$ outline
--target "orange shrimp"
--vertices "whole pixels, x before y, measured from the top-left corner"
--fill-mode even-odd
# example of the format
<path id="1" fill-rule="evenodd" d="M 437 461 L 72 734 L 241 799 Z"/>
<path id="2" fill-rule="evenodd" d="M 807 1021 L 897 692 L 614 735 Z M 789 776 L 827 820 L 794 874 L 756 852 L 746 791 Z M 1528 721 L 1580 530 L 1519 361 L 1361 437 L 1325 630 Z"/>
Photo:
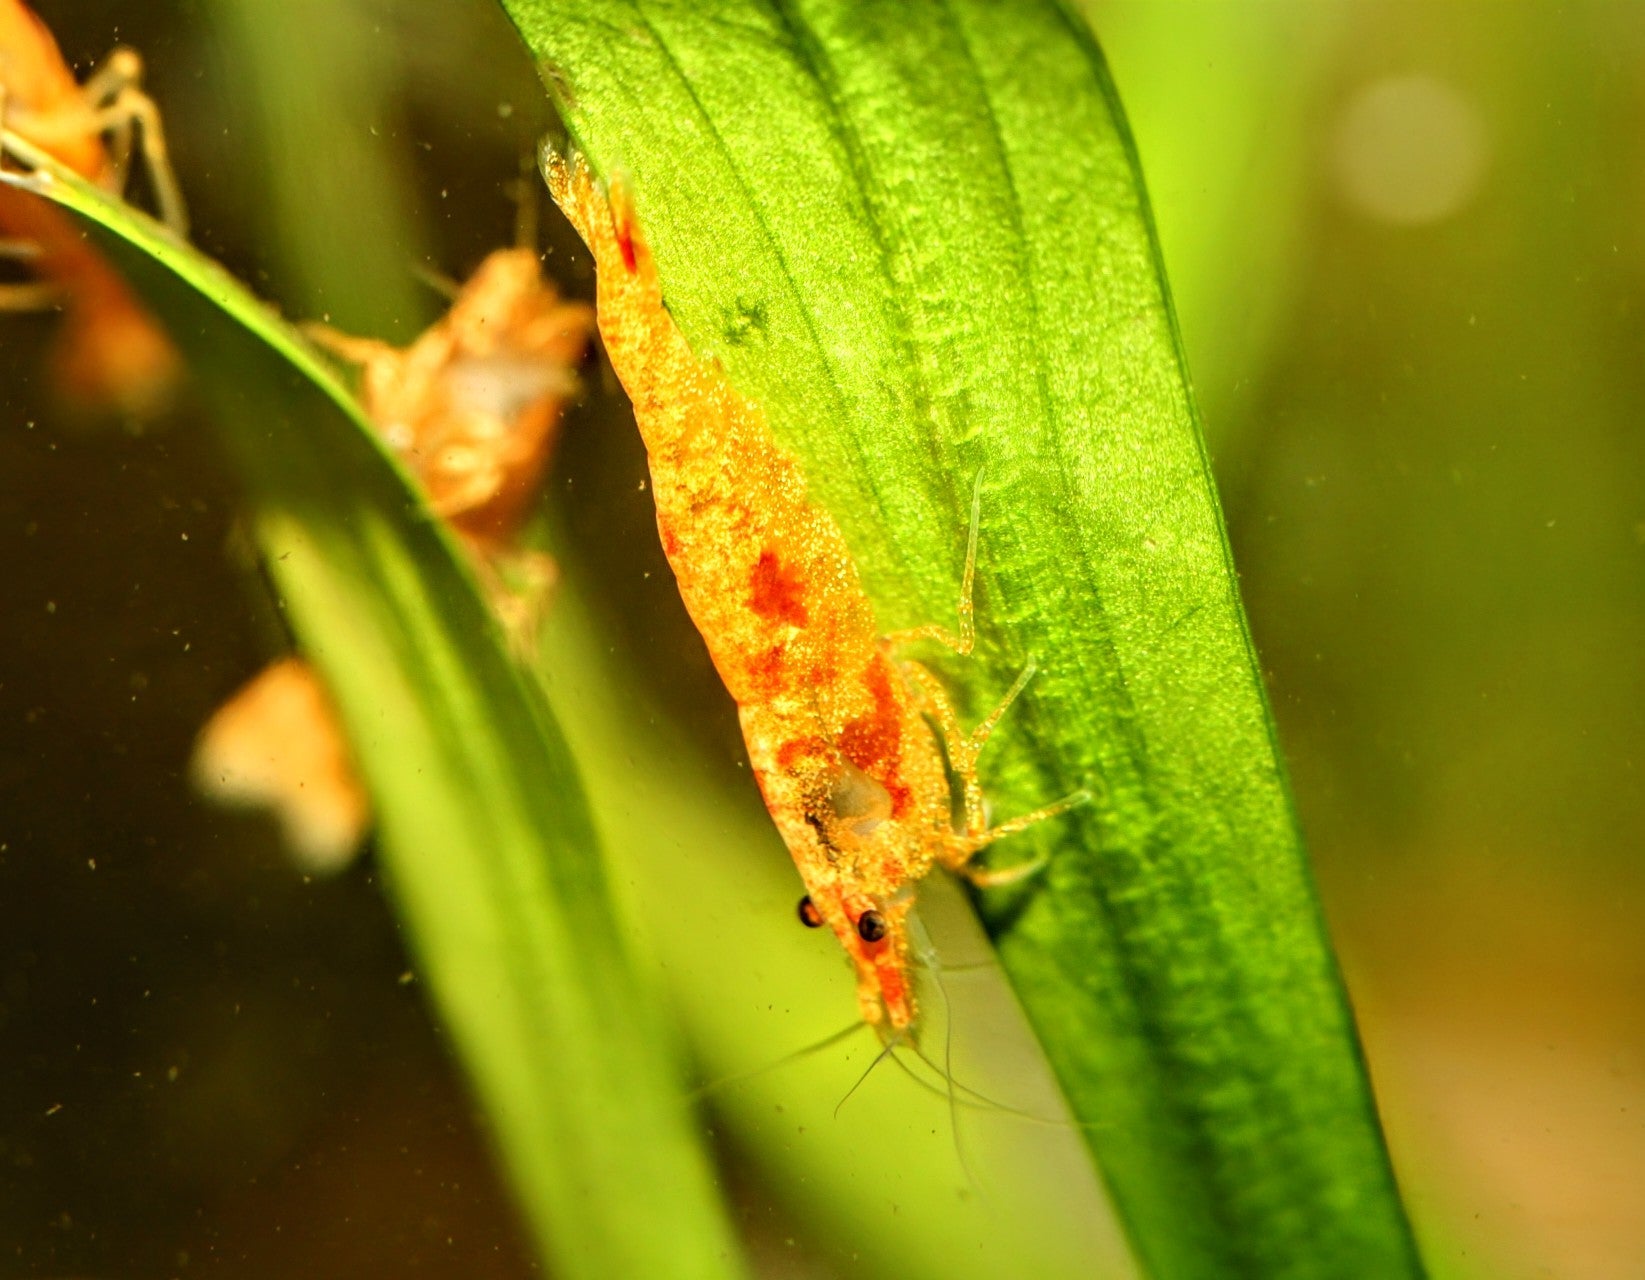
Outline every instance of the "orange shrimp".
<path id="1" fill-rule="evenodd" d="M 55 377 L 69 397 L 93 405 L 110 406 L 138 417 L 151 415 L 168 401 L 181 367 L 175 350 L 116 273 L 62 213 L 34 194 L 0 185 L 0 230 L 10 254 L 31 266 L 41 283 L 0 287 L 0 310 L 34 310 L 61 300 L 68 314 L 57 344 Z M 178 235 L 186 234 L 186 221 L 154 103 L 138 88 L 143 64 L 136 51 L 118 47 L 83 85 L 76 81 L 48 28 L 19 0 L 0 0 L 0 127 L 49 154 L 85 178 L 117 193 L 124 188 L 132 145 L 140 147 L 163 217 Z"/>
<path id="2" fill-rule="evenodd" d="M 696 356 L 664 307 L 655 266 L 620 193 L 608 204 L 583 160 L 548 154 L 543 167 L 551 192 L 595 255 L 598 326 L 613 368 L 629 393 L 647 447 L 660 536 L 681 594 L 738 709 L 754 775 L 807 889 L 800 916 L 809 926 L 829 925 L 855 965 L 862 1017 L 897 1034 L 916 1022 L 907 918 L 918 882 L 938 863 L 982 886 L 1005 883 L 1039 867 L 1037 862 L 995 871 L 972 865 L 973 856 L 993 842 L 1084 801 L 1083 793 L 990 828 L 976 771 L 977 754 L 1032 672 L 1032 663 L 981 727 L 964 732 L 943 686 L 924 666 L 896 655 L 898 647 L 918 639 L 937 639 L 961 654 L 969 652 L 976 521 L 967 554 L 958 636 L 936 626 L 883 636 L 841 533 L 828 513 L 808 497 L 804 476 L 772 437 L 760 407 L 734 391 L 717 364 Z M 963 829 L 955 829 L 949 766 L 962 785 Z"/>
<path id="3" fill-rule="evenodd" d="M 366 413 L 426 487 L 432 508 L 482 551 L 508 545 L 530 513 L 549 456 L 564 403 L 576 385 L 572 370 L 581 358 L 594 320 L 589 306 L 563 300 L 542 276 L 536 251 L 528 247 L 491 252 L 457 293 L 449 312 L 404 349 L 377 340 L 348 336 L 317 324 L 306 327 L 311 338 L 361 368 L 361 398 Z"/>
<path id="4" fill-rule="evenodd" d="M 311 667 L 300 658 L 288 657 L 269 665 L 216 710 L 199 734 L 189 766 L 197 789 L 223 803 L 266 808 L 278 819 L 287 849 L 303 869 L 320 875 L 335 872 L 350 863 L 370 822 L 370 807 L 330 699 Z"/>
<path id="5" fill-rule="evenodd" d="M 585 304 L 564 301 L 542 275 L 535 250 L 517 248 L 494 251 L 458 291 L 449 312 L 404 349 L 312 325 L 309 331 L 321 344 L 362 367 L 361 394 L 365 413 L 422 483 L 435 514 L 449 521 L 462 537 L 512 641 L 523 649 L 533 639 L 541 601 L 553 578 L 552 561 L 516 542 L 539 488 L 594 317 Z M 309 870 L 328 871 L 345 866 L 364 835 L 370 814 L 319 679 L 301 659 L 283 659 L 253 679 L 214 714 L 197 740 L 193 769 L 197 786 L 214 797 L 272 807 L 280 817 L 292 852 Z M 504 582 L 504 570 L 524 587 L 517 592 Z"/>
<path id="6" fill-rule="evenodd" d="M 413 471 L 429 494 L 431 508 L 462 536 L 512 639 L 523 645 L 532 639 L 538 608 L 553 579 L 553 566 L 545 555 L 517 546 L 518 533 L 531 512 L 554 444 L 563 407 L 576 385 L 572 370 L 580 360 L 594 322 L 586 304 L 565 301 L 542 276 L 536 251 L 525 247 L 493 251 L 456 294 L 450 311 L 406 348 L 342 334 L 323 325 L 307 326 L 311 338 L 362 369 L 360 391 L 365 412 Z"/>

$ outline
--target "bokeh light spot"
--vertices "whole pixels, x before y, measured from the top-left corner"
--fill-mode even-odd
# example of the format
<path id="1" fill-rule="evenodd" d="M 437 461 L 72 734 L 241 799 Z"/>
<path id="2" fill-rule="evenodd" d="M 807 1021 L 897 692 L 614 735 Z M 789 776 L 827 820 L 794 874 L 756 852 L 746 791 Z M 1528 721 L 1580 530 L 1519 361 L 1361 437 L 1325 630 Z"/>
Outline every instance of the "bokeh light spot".
<path id="1" fill-rule="evenodd" d="M 1348 102 L 1337 129 L 1332 151 L 1339 189 L 1348 206 L 1374 221 L 1410 226 L 1432 224 L 1459 213 L 1477 193 L 1488 164 L 1488 133 L 1475 106 L 1458 89 L 1429 75 L 1417 74 L 1380 79 L 1359 90 Z"/>

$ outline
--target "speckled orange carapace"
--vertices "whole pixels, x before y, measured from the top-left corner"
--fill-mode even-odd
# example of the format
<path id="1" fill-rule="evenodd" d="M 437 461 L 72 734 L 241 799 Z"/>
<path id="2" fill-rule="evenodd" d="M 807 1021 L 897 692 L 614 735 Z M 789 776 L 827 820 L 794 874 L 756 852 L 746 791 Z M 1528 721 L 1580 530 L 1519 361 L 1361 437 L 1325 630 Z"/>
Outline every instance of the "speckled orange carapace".
<path id="1" fill-rule="evenodd" d="M 937 862 L 985 882 L 990 873 L 966 866 L 976 850 L 1050 811 L 988 830 L 974 776 L 974 757 L 999 713 L 972 735 L 962 734 L 941 686 L 924 668 L 894 655 L 895 638 L 883 637 L 845 541 L 831 516 L 809 497 L 799 466 L 774 440 L 760 407 L 734 390 L 717 364 L 696 355 L 665 309 L 654 264 L 620 192 L 609 204 L 581 158 L 548 157 L 544 165 L 551 192 L 594 253 L 598 327 L 613 367 L 631 397 L 648 452 L 660 537 L 688 608 L 737 706 L 755 776 L 809 893 L 801 918 L 829 925 L 855 963 L 862 1015 L 899 1031 L 915 1021 L 906 920 L 915 886 Z M 965 790 L 966 830 L 955 830 L 951 784 L 932 721 L 939 725 Z"/>

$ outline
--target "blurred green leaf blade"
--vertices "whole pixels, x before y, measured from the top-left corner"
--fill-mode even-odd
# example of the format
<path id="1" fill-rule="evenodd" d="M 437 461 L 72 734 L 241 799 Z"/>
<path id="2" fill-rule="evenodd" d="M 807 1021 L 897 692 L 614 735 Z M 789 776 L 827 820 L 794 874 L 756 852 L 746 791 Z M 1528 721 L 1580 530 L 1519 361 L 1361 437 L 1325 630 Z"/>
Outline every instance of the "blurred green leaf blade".
<path id="1" fill-rule="evenodd" d="M 1092 36 L 1057 3 L 738 3 L 688 7 L 635 0 L 502 0 L 540 63 L 575 140 L 602 174 L 624 181 L 656 255 L 670 307 L 689 337 L 761 402 L 855 550 L 887 630 L 952 616 L 971 480 L 985 473 L 977 663 L 944 668 L 983 709 L 1030 656 L 1041 671 L 984 764 L 992 794 L 1006 815 L 1089 785 L 1096 803 L 1013 844 L 1054 851 L 1044 881 L 986 907 L 1005 963 L 1088 1132 L 1139 1254 L 1158 1276 L 1407 1276 L 1421 1273 L 1392 1181 L 1351 1022 L 1314 900 L 1205 460 L 1135 157 Z"/>
<path id="2" fill-rule="evenodd" d="M 662 1274 L 714 1278 L 744 1274 L 679 1075 L 674 1045 L 655 996 L 629 958 L 577 770 L 537 685 L 516 667 L 453 542 L 342 387 L 299 337 L 215 264 L 8 133 L 4 145 L 36 172 L 13 180 L 44 193 L 77 218 L 174 334 L 198 381 L 228 457 L 249 493 L 253 529 L 304 649 L 332 690 L 375 803 L 387 879 L 440 1012 L 464 1060 L 544 1254 L 566 1276 Z M 669 1186 L 669 1196 L 637 1197 L 648 1186 Z"/>

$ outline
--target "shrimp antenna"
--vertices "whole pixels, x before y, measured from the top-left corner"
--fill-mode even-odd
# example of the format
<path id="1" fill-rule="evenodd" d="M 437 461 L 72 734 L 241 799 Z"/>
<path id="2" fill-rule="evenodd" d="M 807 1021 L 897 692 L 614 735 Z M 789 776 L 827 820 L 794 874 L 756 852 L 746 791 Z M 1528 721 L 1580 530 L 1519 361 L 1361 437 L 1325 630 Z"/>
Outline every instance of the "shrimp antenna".
<path id="1" fill-rule="evenodd" d="M 1039 1116 L 1011 1106 L 989 1096 L 955 1079 L 950 1070 L 940 1066 L 915 1044 L 912 1048 L 917 1058 L 945 1081 L 950 1090 L 941 1090 L 927 1081 L 922 1081 L 929 1090 L 947 1095 L 949 1091 L 962 1096 L 955 1098 L 956 1104 L 966 1106 L 976 1110 L 996 1111 L 1047 1125 L 1060 1126 L 1067 1122 Z"/>
<path id="2" fill-rule="evenodd" d="M 982 1186 L 975 1174 L 966 1155 L 959 1125 L 956 1085 L 952 1069 L 953 1012 L 939 966 L 928 969 L 934 979 L 943 1005 L 944 1027 L 944 1068 L 940 1073 L 945 1081 L 951 1131 L 956 1155 L 969 1183 L 982 1195 Z M 921 921 L 917 930 L 925 947 L 930 948 L 934 955 L 934 947 Z M 931 1065 L 923 1050 L 916 1042 L 912 1047 L 917 1056 Z M 975 511 L 974 507 L 972 537 L 975 538 Z M 981 474 L 979 470 L 978 481 L 979 494 Z"/>
<path id="3" fill-rule="evenodd" d="M 427 265 L 415 264 L 411 269 L 413 275 L 419 282 L 428 287 L 449 302 L 455 302 L 462 290 L 461 284 L 449 276 Z"/>
<path id="4" fill-rule="evenodd" d="M 517 248 L 527 248 L 537 252 L 540 232 L 540 195 L 543 182 L 530 151 L 521 155 L 520 172 L 515 185 L 515 244 Z"/>
<path id="5" fill-rule="evenodd" d="M 894 1051 L 905 1035 L 900 1031 L 887 1040 L 884 1047 L 867 1068 L 835 1106 L 834 1115 L 836 1120 L 841 1109 L 887 1056 L 897 1062 Z"/>
<path id="6" fill-rule="evenodd" d="M 942 977 L 945 967 L 938 958 L 929 934 L 917 917 L 912 917 L 910 934 L 915 958 L 932 976 L 943 1004 L 945 1016 L 945 1068 L 935 1063 L 915 1041 L 909 1044 L 917 1058 L 945 1081 L 947 1089 L 943 1091 L 920 1077 L 898 1059 L 909 1075 L 930 1091 L 947 1096 L 952 1109 L 962 1105 L 973 1109 L 998 1111 L 1033 1123 L 1058 1128 L 1095 1129 L 1103 1127 L 1068 1118 L 1046 1117 L 999 1101 L 956 1079 L 952 1072 L 952 1010 Z M 974 965 L 956 966 L 949 971 L 960 971 L 999 967 L 996 963 L 982 962 Z M 955 1131 L 958 1144 L 958 1127 Z"/>
<path id="7" fill-rule="evenodd" d="M 1006 1104 L 997 1101 L 949 1077 L 944 1077 L 961 1096 L 955 1098 L 956 1105 L 973 1111 L 999 1112 L 1050 1125 L 1061 1125 L 1065 1123 L 1014 1110 Z M 892 1060 L 912 1082 L 932 1095 L 946 1099 L 950 1096 L 949 1091 L 936 1085 L 916 1071 L 899 1055 L 893 1055 Z M 915 1056 L 939 1076 L 943 1075 L 941 1068 L 916 1049 Z"/>
<path id="8" fill-rule="evenodd" d="M 801 1047 L 774 1060 L 748 1070 L 732 1073 L 701 1084 L 686 1096 L 691 1100 L 697 1100 L 724 1087 L 758 1077 L 847 1040 L 859 1033 L 867 1024 L 855 1019 L 850 1025 L 815 1042 Z"/>

